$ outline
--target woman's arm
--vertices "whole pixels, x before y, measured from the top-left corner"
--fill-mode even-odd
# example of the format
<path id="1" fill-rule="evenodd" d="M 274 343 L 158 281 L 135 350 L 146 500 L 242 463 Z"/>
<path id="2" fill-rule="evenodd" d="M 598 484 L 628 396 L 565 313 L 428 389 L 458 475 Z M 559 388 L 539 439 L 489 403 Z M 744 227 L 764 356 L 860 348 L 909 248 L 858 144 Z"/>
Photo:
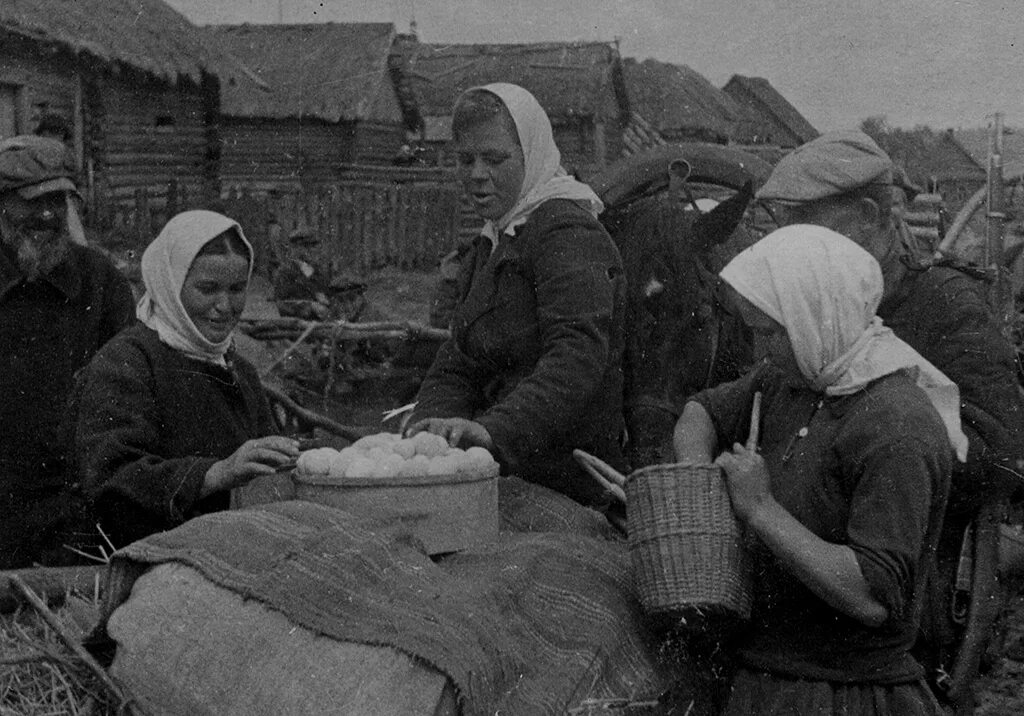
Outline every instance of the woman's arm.
<path id="1" fill-rule="evenodd" d="M 442 344 L 417 394 L 417 406 L 410 418 L 410 425 L 431 418 L 472 418 L 483 406 L 482 387 L 486 381 L 485 372 L 468 356 L 458 348 L 454 336 Z"/>
<path id="2" fill-rule="evenodd" d="M 776 501 L 770 491 L 767 468 L 762 457 L 755 451 L 741 444 L 735 444 L 732 451 L 723 453 L 715 462 L 724 470 L 733 507 L 739 519 L 749 527 L 787 569 L 813 592 L 835 609 L 868 626 L 879 626 L 888 618 L 889 612 L 872 594 L 853 549 L 823 540 L 805 527 Z"/>
<path id="3" fill-rule="evenodd" d="M 523 247 L 523 257 L 532 268 L 536 299 L 536 323 L 541 339 L 541 354 L 533 369 L 500 401 L 477 418 L 492 437 L 499 451 L 515 463 L 516 457 L 536 454 L 580 421 L 613 361 L 613 341 L 622 331 L 624 301 L 621 259 L 610 238 L 597 222 L 573 212 L 551 213 L 529 229 L 536 234 Z"/>
<path id="4" fill-rule="evenodd" d="M 203 431 L 214 430 L 215 419 L 205 414 L 184 414 L 179 407 L 161 410 L 157 394 L 155 370 L 160 357 L 147 352 L 143 345 L 128 338 L 110 344 L 94 358 L 84 373 L 76 423 L 75 450 L 83 482 L 108 528 L 131 522 L 135 531 L 148 525 L 150 531 L 180 523 L 192 514 L 200 500 L 218 491 L 230 489 L 297 456 L 297 444 L 290 438 L 271 436 L 249 441 L 224 460 L 192 454 L 168 454 L 167 446 L 171 437 L 188 444 L 190 434 L 198 446 L 214 444 Z M 185 395 L 203 388 L 194 382 L 180 388 Z M 181 420 L 165 424 L 167 410 L 172 414 L 181 413 Z M 225 452 L 238 445 L 220 441 Z M 171 372 L 185 382 L 186 374 Z"/>
<path id="5" fill-rule="evenodd" d="M 148 524 L 161 529 L 169 524 L 182 521 L 200 497 L 200 490 L 206 473 L 216 460 L 212 458 L 185 457 L 166 459 L 161 458 L 160 419 L 153 383 L 152 367 L 141 347 L 132 340 L 115 340 L 93 359 L 84 372 L 75 433 L 75 452 L 83 483 L 104 522 L 130 522 L 134 525 Z"/>
<path id="6" fill-rule="evenodd" d="M 454 335 L 441 345 L 416 396 L 417 406 L 409 420 L 410 427 L 427 419 L 442 418 L 457 418 L 470 419 L 484 407 L 483 402 L 482 387 L 487 379 L 487 372 L 460 349 Z M 478 240 L 470 247 L 461 251 L 457 275 L 451 281 L 457 287 L 472 285 L 479 251 L 490 251 L 489 244 Z M 457 300 L 450 308 L 449 313 L 453 314 L 458 305 Z M 453 316 L 449 315 L 446 320 L 449 324 Z"/>

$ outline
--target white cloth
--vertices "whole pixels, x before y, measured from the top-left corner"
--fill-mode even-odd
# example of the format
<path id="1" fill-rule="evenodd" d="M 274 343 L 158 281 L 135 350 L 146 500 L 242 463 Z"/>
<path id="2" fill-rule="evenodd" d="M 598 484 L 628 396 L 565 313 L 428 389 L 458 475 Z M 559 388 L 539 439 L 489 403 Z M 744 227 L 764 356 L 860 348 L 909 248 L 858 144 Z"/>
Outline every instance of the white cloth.
<path id="1" fill-rule="evenodd" d="M 141 260 L 141 270 L 145 292 L 137 304 L 136 315 L 141 322 L 157 332 L 162 342 L 192 358 L 220 365 L 225 365 L 224 356 L 231 344 L 231 336 L 220 342 L 214 343 L 205 338 L 188 315 L 181 301 L 181 291 L 192 263 L 202 248 L 212 239 L 228 229 L 235 229 L 249 252 L 249 278 L 251 278 L 253 250 L 236 221 L 212 211 L 195 210 L 180 213 L 172 218 L 145 250 Z"/>
<path id="2" fill-rule="evenodd" d="M 739 294 L 785 328 L 802 376 L 814 389 L 832 396 L 854 394 L 876 379 L 900 370 L 910 370 L 941 416 L 958 459 L 966 461 L 968 441 L 961 428 L 959 391 L 955 383 L 887 328 L 875 314 L 883 294 L 883 276 L 876 260 L 853 241 L 822 226 L 792 225 L 774 231 L 738 255 L 719 274 Z"/>
<path id="3" fill-rule="evenodd" d="M 568 175 L 560 163 L 560 153 L 554 141 L 550 121 L 543 109 L 532 94 L 520 86 L 507 83 L 492 83 L 472 90 L 485 90 L 499 97 L 513 118 L 524 155 L 524 179 L 516 202 L 508 212 L 496 221 L 487 221 L 481 232 L 491 240 L 493 248 L 502 233 L 510 235 L 529 218 L 530 214 L 545 201 L 557 198 L 569 199 L 578 203 L 596 217 L 604 208 L 603 203 L 590 187 Z"/>

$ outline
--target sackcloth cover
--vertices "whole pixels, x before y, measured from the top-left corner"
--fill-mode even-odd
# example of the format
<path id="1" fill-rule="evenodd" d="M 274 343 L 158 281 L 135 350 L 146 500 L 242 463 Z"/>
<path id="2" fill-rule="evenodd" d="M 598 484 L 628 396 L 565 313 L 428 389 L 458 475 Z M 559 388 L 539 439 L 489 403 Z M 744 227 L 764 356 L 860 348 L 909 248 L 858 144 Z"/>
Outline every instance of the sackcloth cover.
<path id="1" fill-rule="evenodd" d="M 671 682 L 670 668 L 659 659 L 659 641 L 644 622 L 632 582 L 625 540 L 614 537 L 602 517 L 551 491 L 513 478 L 502 478 L 501 500 L 504 517 L 499 542 L 431 561 L 414 539 L 400 531 L 342 511 L 312 503 L 293 501 L 201 516 L 172 531 L 152 535 L 115 553 L 111 565 L 112 600 L 106 611 L 108 617 L 125 598 L 131 582 L 154 565 L 178 562 L 195 570 L 212 583 L 281 614 L 311 632 L 347 642 L 392 647 L 445 674 L 454 686 L 463 714 L 562 714 L 585 698 L 656 698 Z"/>

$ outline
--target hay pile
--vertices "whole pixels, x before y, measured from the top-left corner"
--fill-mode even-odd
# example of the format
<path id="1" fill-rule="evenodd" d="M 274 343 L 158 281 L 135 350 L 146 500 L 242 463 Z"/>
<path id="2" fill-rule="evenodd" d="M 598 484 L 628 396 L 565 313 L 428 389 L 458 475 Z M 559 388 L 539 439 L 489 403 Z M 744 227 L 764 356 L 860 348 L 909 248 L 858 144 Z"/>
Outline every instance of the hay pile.
<path id="1" fill-rule="evenodd" d="M 44 715 L 107 716 L 126 713 L 121 699 L 111 693 L 94 671 L 78 656 L 52 626 L 32 606 L 26 605 L 11 614 L 0 614 L 0 716 L 40 716 Z M 96 595 L 87 596 L 69 595 L 61 607 L 52 613 L 67 636 L 80 641 L 98 613 Z"/>

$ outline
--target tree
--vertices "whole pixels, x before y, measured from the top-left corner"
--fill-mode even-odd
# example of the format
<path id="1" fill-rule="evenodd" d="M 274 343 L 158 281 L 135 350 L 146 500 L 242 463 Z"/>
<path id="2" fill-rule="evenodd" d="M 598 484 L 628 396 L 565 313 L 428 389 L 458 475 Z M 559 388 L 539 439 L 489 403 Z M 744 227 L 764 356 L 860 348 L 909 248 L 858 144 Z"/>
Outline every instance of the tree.
<path id="1" fill-rule="evenodd" d="M 860 129 L 877 143 L 881 144 L 892 131 L 888 123 L 885 115 L 877 115 L 866 118 L 861 122 Z"/>

